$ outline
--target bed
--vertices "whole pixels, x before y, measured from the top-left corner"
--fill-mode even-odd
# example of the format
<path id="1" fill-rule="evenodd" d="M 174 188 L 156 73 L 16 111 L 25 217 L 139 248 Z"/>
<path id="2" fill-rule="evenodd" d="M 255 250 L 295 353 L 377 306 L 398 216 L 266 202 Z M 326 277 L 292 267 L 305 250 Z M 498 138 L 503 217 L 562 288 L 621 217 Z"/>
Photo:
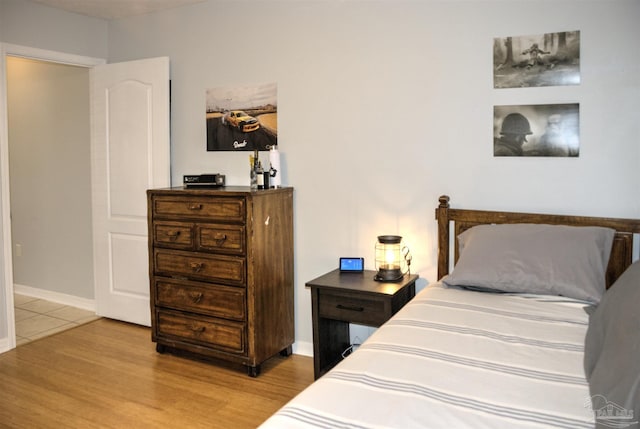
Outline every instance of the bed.
<path id="1" fill-rule="evenodd" d="M 438 225 L 438 281 L 424 288 L 384 325 L 374 332 L 359 348 L 264 422 L 261 428 L 561 428 L 626 427 L 637 429 L 640 410 L 640 283 L 640 262 L 633 262 L 640 226 L 640 220 L 489 211 L 450 208 L 448 196 L 441 196 L 435 213 Z"/>

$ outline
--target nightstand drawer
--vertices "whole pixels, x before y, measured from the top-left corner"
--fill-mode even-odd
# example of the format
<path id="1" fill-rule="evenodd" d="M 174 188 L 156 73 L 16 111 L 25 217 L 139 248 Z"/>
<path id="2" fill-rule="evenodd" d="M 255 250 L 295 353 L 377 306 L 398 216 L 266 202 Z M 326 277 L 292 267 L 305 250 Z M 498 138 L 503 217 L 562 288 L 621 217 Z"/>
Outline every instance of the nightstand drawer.
<path id="1" fill-rule="evenodd" d="M 390 316 L 389 312 L 387 302 L 383 297 L 343 294 L 336 292 L 331 292 L 321 291 L 319 295 L 319 316 L 325 318 L 346 321 L 352 323 L 376 326 L 380 325 L 387 321 Z"/>
<path id="2" fill-rule="evenodd" d="M 245 219 L 245 202 L 243 198 L 218 198 L 191 196 L 157 196 L 153 201 L 154 216 L 163 217 L 198 218 L 210 220 L 219 220 L 229 222 L 243 222 Z"/>
<path id="3" fill-rule="evenodd" d="M 246 274 L 245 258 L 211 254 L 156 249 L 154 253 L 154 260 L 155 274 L 171 276 L 179 276 L 196 280 L 217 281 L 239 285 L 245 285 Z"/>
<path id="4" fill-rule="evenodd" d="M 243 288 L 180 280 L 160 278 L 155 278 L 155 301 L 158 306 L 207 314 L 213 316 L 244 321 L 245 313 L 246 290 Z"/>
<path id="5" fill-rule="evenodd" d="M 216 349 L 236 353 L 244 353 L 245 349 L 245 324 L 206 317 L 200 315 L 192 315 L 163 310 L 158 310 L 157 315 L 157 323 L 158 335 L 178 340 L 201 344 Z"/>

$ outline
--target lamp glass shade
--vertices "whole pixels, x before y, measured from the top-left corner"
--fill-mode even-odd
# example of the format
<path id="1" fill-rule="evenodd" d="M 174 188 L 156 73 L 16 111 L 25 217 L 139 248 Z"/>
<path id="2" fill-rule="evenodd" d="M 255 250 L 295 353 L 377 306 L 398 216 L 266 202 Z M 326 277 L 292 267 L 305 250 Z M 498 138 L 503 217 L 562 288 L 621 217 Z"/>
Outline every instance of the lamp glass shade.
<path id="1" fill-rule="evenodd" d="M 380 235 L 375 247 L 375 265 L 377 272 L 375 279 L 379 281 L 399 281 L 403 276 L 403 262 L 404 260 L 402 252 L 402 237 L 395 235 Z"/>

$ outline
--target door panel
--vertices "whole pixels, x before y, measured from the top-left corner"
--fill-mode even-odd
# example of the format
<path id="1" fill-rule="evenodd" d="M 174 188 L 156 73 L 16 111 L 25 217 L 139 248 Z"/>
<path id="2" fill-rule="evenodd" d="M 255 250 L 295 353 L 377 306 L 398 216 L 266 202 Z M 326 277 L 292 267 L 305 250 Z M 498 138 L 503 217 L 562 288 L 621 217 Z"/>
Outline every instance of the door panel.
<path id="1" fill-rule="evenodd" d="M 108 137 L 107 141 L 109 166 L 108 176 L 110 216 L 114 217 L 123 216 L 146 217 L 146 200 L 139 198 L 140 194 L 145 192 L 149 183 L 148 157 L 153 145 L 151 132 L 146 115 L 152 108 L 153 96 L 153 82 L 125 81 L 114 85 L 107 93 Z"/>
<path id="2" fill-rule="evenodd" d="M 146 189 L 170 186 L 169 103 L 169 59 L 164 57 L 123 63 L 109 64 L 93 68 L 91 74 L 92 136 L 92 171 L 94 238 L 94 265 L 96 284 L 96 307 L 99 315 L 129 322 L 150 326 L 147 231 Z"/>
<path id="3" fill-rule="evenodd" d="M 113 274 L 110 287 L 110 293 L 134 298 L 149 299 L 149 272 L 146 264 L 140 264 L 139 261 L 144 258 L 148 259 L 148 243 L 146 238 L 140 235 L 128 234 L 110 234 L 111 247 L 111 270 Z M 149 308 L 145 308 L 147 314 L 150 312 Z"/>

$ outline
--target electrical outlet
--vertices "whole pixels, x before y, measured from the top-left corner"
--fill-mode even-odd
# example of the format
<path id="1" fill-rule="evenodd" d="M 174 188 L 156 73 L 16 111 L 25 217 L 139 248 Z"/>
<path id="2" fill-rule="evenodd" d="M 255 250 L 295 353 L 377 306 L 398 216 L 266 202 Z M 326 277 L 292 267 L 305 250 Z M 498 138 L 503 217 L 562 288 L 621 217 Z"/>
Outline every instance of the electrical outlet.
<path id="1" fill-rule="evenodd" d="M 20 244 L 15 244 L 15 256 L 17 257 L 21 257 L 22 255 L 22 245 Z"/>

